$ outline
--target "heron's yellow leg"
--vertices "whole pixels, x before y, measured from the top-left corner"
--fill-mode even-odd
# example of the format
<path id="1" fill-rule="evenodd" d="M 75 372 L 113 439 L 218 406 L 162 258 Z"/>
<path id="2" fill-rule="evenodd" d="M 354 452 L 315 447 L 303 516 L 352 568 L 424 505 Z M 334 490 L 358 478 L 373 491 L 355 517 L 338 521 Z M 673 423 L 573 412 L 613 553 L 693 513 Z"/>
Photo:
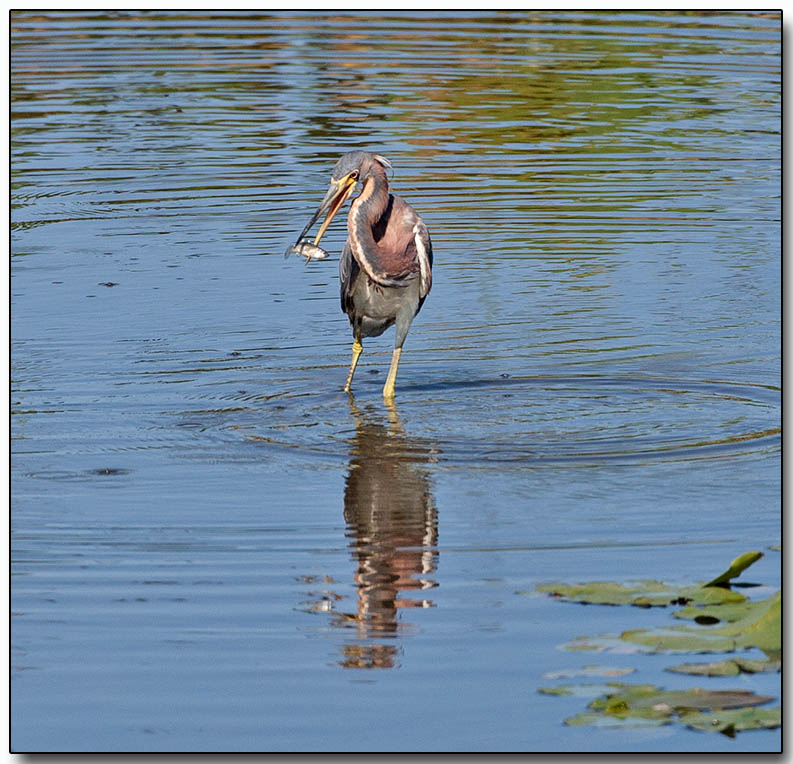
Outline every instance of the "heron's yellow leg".
<path id="1" fill-rule="evenodd" d="M 393 352 L 392 359 L 387 379 L 383 391 L 383 397 L 387 400 L 393 400 L 395 393 L 395 382 L 402 348 L 396 347 Z"/>
<path id="2" fill-rule="evenodd" d="M 354 373 L 358 362 L 358 360 L 363 348 L 358 337 L 355 338 L 352 349 L 352 359 L 351 364 L 344 389 L 344 392 L 349 392 Z"/>

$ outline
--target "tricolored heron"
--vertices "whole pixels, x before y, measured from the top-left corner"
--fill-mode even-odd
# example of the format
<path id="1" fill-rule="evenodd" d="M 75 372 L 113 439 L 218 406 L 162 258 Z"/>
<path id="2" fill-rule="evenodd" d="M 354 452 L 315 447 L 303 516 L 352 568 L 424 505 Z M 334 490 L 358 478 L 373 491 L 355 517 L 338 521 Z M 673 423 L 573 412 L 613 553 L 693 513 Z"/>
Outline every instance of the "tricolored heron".
<path id="1" fill-rule="evenodd" d="M 323 213 L 328 211 L 313 243 L 317 245 L 336 214 L 360 183 L 362 192 L 352 202 L 347 222 L 348 236 L 339 264 L 341 308 L 349 317 L 354 339 L 351 364 L 344 389 L 348 393 L 362 349 L 361 338 L 378 336 L 395 324 L 395 339 L 391 365 L 383 390 L 383 398 L 393 400 L 397 372 L 403 344 L 412 322 L 431 289 L 433 257 L 430 236 L 422 219 L 411 206 L 400 197 L 390 193 L 386 170 L 392 166 L 385 157 L 365 151 L 352 151 L 341 157 L 332 172 L 329 188 L 321 204 L 299 237 L 299 242 Z"/>

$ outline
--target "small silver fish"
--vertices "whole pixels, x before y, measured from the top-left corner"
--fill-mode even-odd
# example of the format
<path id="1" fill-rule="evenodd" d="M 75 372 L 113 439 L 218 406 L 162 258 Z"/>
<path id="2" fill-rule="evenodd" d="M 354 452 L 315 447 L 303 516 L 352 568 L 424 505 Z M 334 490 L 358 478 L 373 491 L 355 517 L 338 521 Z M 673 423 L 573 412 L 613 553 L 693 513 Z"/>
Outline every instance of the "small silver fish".
<path id="1" fill-rule="evenodd" d="M 288 247 L 284 254 L 286 259 L 293 253 L 297 255 L 306 257 L 306 264 L 312 259 L 322 260 L 329 256 L 328 252 L 306 240 L 302 240 L 296 244 Z"/>

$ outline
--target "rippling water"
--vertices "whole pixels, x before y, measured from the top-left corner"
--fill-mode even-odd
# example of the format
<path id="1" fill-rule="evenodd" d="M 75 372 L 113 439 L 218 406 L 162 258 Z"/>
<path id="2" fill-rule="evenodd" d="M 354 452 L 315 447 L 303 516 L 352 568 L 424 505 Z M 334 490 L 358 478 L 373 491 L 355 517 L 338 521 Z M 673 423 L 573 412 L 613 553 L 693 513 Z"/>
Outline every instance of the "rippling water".
<path id="1" fill-rule="evenodd" d="M 23 11 L 11 16 L 12 258 L 12 744 L 21 750 L 778 750 L 778 732 L 743 733 L 734 740 L 677 729 L 585 730 L 561 725 L 585 703 L 537 695 L 545 671 L 626 658 L 561 653 L 557 647 L 578 634 L 634 627 L 636 614 L 612 608 L 584 608 L 514 594 L 546 580 L 654 577 L 684 581 L 709 579 L 739 553 L 780 542 L 780 18 L 775 13 L 517 12 L 422 14 Z M 392 409 L 380 397 L 393 335 L 366 341 L 352 399 L 342 393 L 352 337 L 338 306 L 336 262 L 346 234 L 340 222 L 323 239 L 332 259 L 306 264 L 281 257 L 322 198 L 337 156 L 357 147 L 375 149 L 393 162 L 392 188 L 421 211 L 436 249 L 433 291 L 408 336 Z M 664 672 L 665 657 L 632 657 L 638 681 L 683 687 L 688 679 Z M 779 585 L 779 555 L 771 552 L 752 569 L 753 581 Z M 741 688 L 779 695 L 778 676 L 741 676 Z"/>

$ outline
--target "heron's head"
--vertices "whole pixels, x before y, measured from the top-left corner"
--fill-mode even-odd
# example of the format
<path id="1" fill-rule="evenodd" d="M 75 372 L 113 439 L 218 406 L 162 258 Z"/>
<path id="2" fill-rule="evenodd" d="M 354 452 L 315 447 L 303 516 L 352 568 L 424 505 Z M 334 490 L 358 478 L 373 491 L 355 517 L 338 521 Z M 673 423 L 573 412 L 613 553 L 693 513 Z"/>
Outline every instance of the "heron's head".
<path id="1" fill-rule="evenodd" d="M 353 192 L 357 183 L 365 184 L 368 179 L 384 173 L 386 168 L 392 167 L 389 161 L 383 156 L 369 152 L 357 150 L 346 153 L 338 160 L 331 174 L 330 186 L 321 204 L 303 231 L 299 239 L 303 238 L 319 217 L 327 210 L 327 215 L 320 228 L 314 241 L 316 246 L 335 216 Z"/>
<path id="2" fill-rule="evenodd" d="M 357 150 L 346 153 L 337 162 L 331 175 L 331 183 L 339 183 L 351 178 L 356 181 L 363 183 L 370 177 L 384 172 L 384 167 L 389 169 L 393 166 L 385 157 L 370 152 Z"/>

